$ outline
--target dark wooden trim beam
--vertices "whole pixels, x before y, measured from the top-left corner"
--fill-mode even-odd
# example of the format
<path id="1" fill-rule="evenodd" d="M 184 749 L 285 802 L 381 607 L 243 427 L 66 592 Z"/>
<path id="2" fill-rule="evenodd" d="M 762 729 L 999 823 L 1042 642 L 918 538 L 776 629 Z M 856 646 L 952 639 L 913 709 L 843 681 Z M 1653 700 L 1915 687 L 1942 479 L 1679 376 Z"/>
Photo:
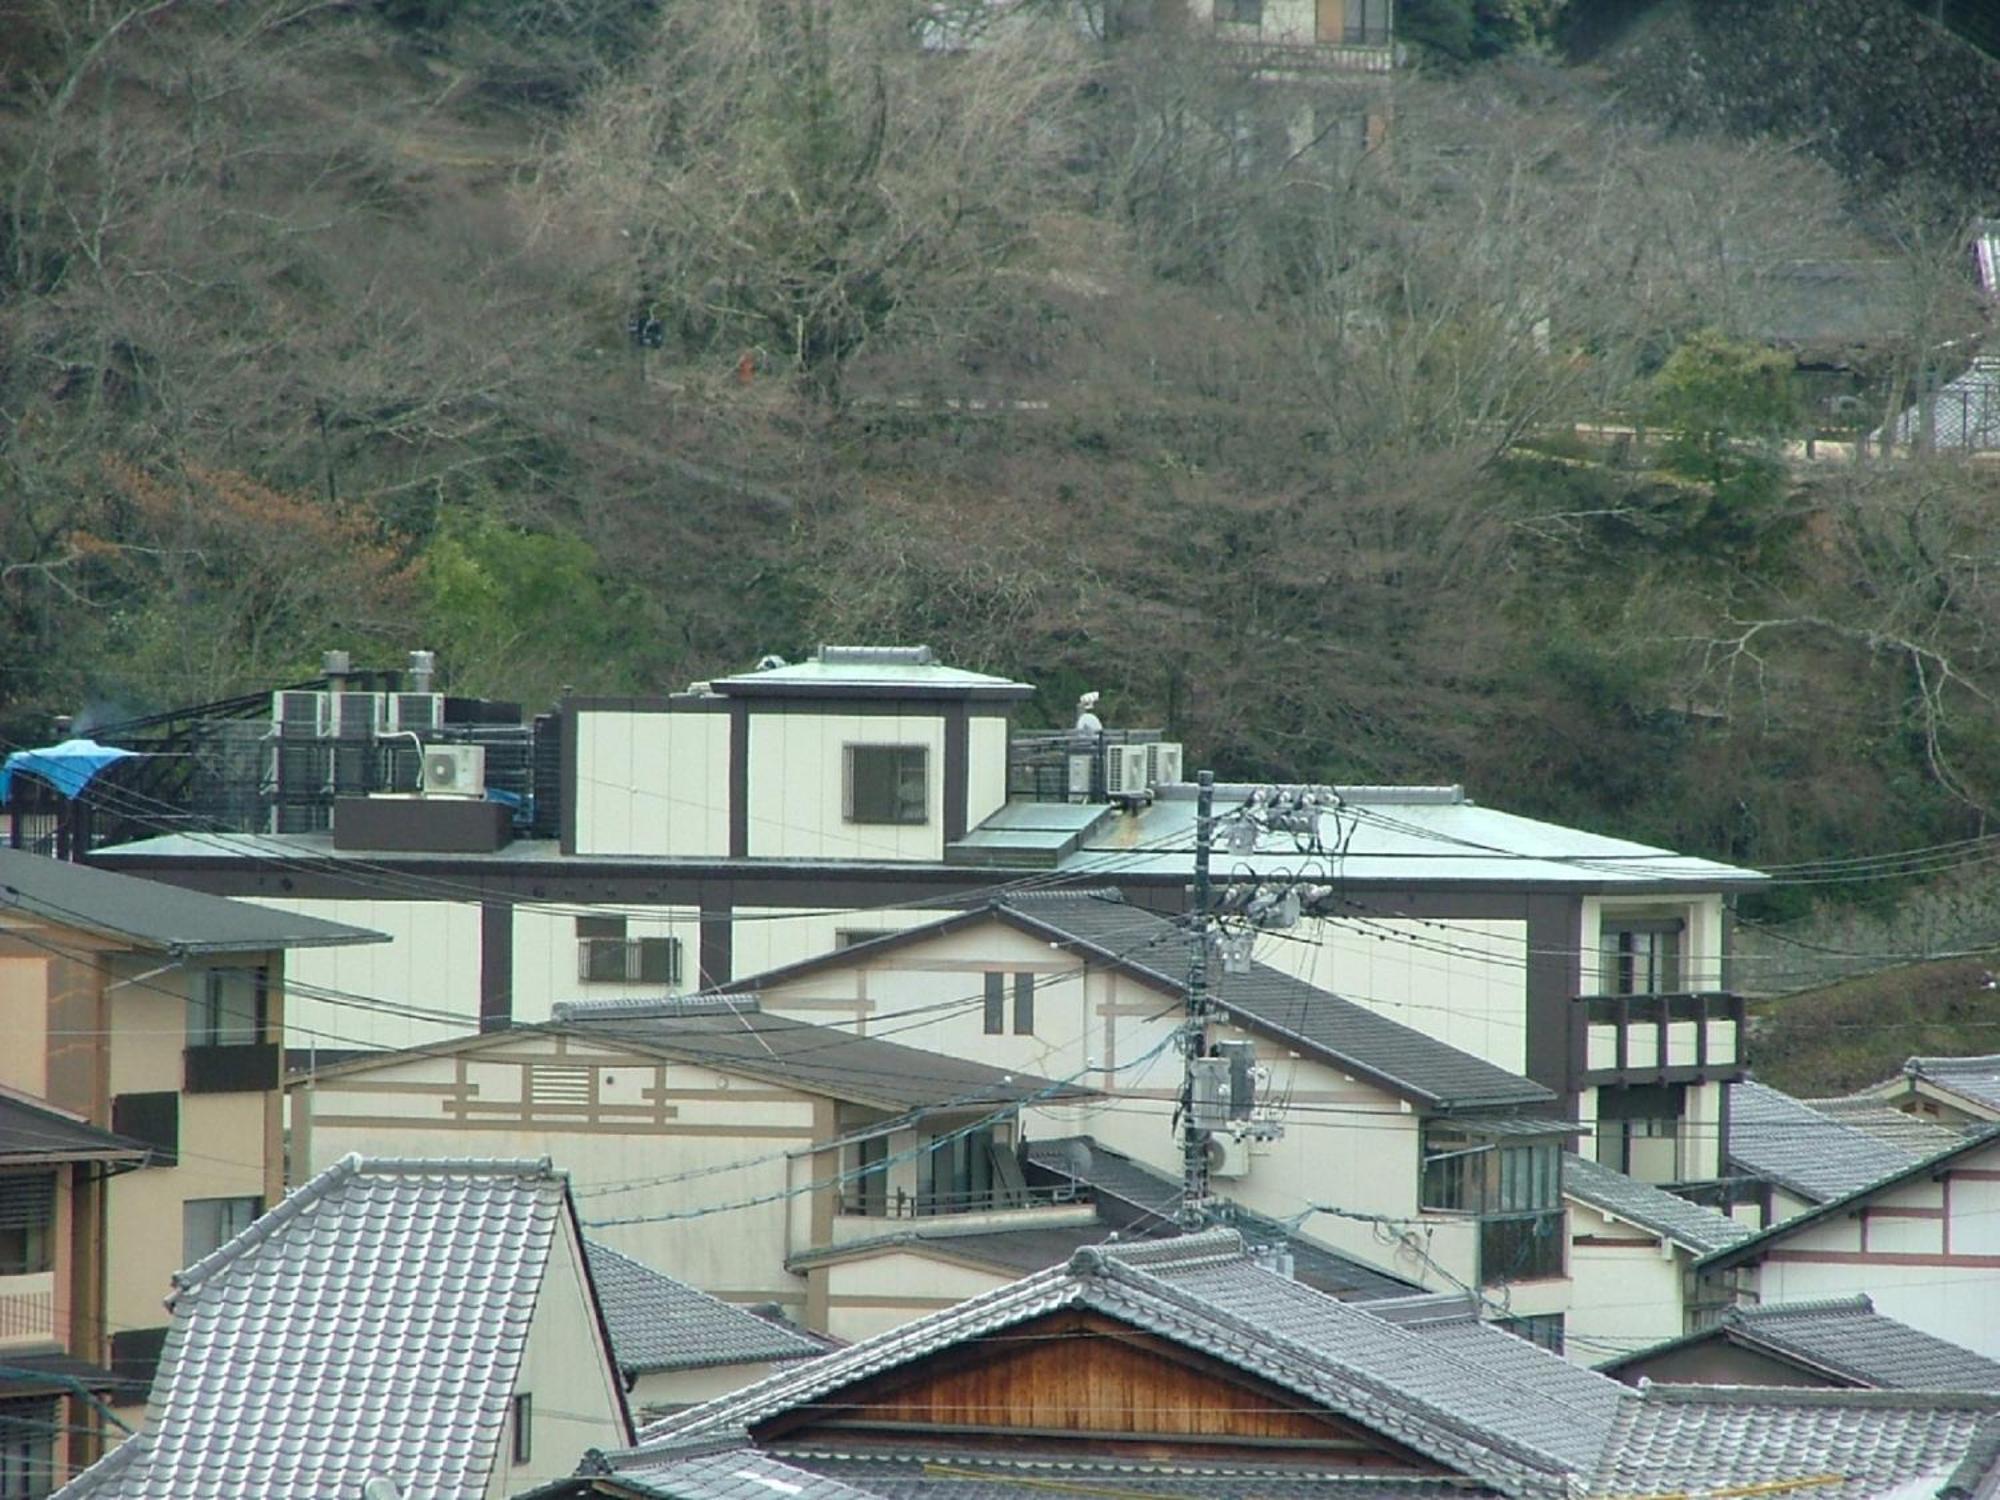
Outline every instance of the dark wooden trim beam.
<path id="1" fill-rule="evenodd" d="M 732 704 L 730 710 L 728 761 L 729 856 L 736 859 L 748 858 L 750 723 L 748 705 Z"/>
<path id="2" fill-rule="evenodd" d="M 511 903 L 487 902 L 481 905 L 480 941 L 479 1020 L 482 1032 L 504 1029 L 512 1024 L 513 940 L 513 909 Z"/>
<path id="3" fill-rule="evenodd" d="M 969 725 L 964 704 L 947 705 L 944 718 L 943 753 L 943 801 L 944 841 L 950 843 L 963 837 L 968 828 Z"/>

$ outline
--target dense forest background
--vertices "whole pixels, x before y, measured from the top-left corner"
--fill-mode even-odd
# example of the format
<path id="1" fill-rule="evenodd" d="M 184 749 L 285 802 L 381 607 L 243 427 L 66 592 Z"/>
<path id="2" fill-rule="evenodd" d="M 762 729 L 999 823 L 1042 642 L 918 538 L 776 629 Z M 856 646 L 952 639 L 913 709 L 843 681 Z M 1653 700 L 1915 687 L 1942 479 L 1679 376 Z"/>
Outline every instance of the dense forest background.
<path id="1" fill-rule="evenodd" d="M 0 17 L 0 736 L 40 743 L 57 711 L 116 717 L 309 676 L 327 646 L 380 662 L 434 647 L 451 689 L 543 703 L 562 690 L 658 690 L 829 640 L 928 641 L 954 661 L 1039 682 L 1046 720 L 1095 687 L 1112 723 L 1164 723 L 1222 773 L 1357 782 L 1460 780 L 1482 801 L 1802 875 L 1752 913 L 1796 920 L 1836 897 L 1874 946 L 1907 940 L 1910 871 L 1827 862 L 1983 837 L 2000 791 L 1996 470 L 1923 452 L 1856 462 L 1852 441 L 1966 366 L 1985 324 L 1967 248 L 1999 133 L 1929 131 L 1938 110 L 2000 109 L 1995 67 L 1934 4 L 1402 0 L 1409 65 L 1387 77 L 1261 78 L 1188 31 L 1171 0 L 914 6 L 909 0 L 259 0 L 5 0 Z M 1991 926 L 1982 845 L 1919 865 L 1936 942 Z M 1838 9 L 1874 40 L 1865 73 L 1837 31 Z M 1819 90 L 1758 91 L 1811 63 Z"/>

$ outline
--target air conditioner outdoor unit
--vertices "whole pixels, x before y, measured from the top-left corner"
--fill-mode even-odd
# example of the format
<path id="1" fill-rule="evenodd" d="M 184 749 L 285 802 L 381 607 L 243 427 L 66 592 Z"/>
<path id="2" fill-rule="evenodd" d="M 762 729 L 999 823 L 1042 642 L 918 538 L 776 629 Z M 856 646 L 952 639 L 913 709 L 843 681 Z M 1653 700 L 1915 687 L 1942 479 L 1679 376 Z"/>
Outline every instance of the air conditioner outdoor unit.
<path id="1" fill-rule="evenodd" d="M 1145 746 L 1148 761 L 1147 776 L 1149 784 L 1155 787 L 1165 784 L 1180 783 L 1183 779 L 1183 745 L 1177 742 L 1154 742 Z"/>
<path id="2" fill-rule="evenodd" d="M 414 732 L 425 736 L 439 728 L 443 721 L 443 695 L 435 693 L 401 692 L 388 695 L 386 729 L 397 733 Z"/>
<path id="3" fill-rule="evenodd" d="M 1206 1139 L 1205 1146 L 1210 1177 L 1221 1179 L 1241 1178 L 1249 1173 L 1252 1159 L 1249 1142 L 1232 1134 L 1212 1134 Z"/>
<path id="4" fill-rule="evenodd" d="M 319 738 L 329 732 L 329 695 L 316 691 L 301 690 L 273 692 L 273 717 L 279 736 L 286 739 Z"/>
<path id="5" fill-rule="evenodd" d="M 1093 792 L 1093 777 L 1095 757 L 1088 753 L 1078 753 L 1067 756 L 1067 788 L 1070 798 L 1078 800 L 1088 800 Z"/>
<path id="6" fill-rule="evenodd" d="M 1151 784 L 1148 778 L 1148 747 L 1144 745 L 1112 745 L 1105 748 L 1105 795 L 1111 798 L 1146 796 Z"/>
<path id="7" fill-rule="evenodd" d="M 373 739 L 380 730 L 383 704 L 379 694 L 361 692 L 344 692 L 329 695 L 332 734 L 341 739 Z"/>
<path id="8" fill-rule="evenodd" d="M 422 791 L 428 795 L 450 795 L 483 798 L 485 790 L 485 747 L 474 745 L 438 745 L 425 747 L 422 769 Z"/>

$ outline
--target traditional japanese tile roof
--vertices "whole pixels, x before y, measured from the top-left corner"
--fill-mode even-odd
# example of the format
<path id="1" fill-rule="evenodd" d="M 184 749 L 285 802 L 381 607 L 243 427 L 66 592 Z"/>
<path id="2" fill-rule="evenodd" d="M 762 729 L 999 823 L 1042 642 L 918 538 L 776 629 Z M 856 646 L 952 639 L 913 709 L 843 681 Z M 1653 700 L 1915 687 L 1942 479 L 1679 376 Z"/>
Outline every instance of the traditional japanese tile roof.
<path id="1" fill-rule="evenodd" d="M 189 1500 L 256 1495 L 259 1500 L 358 1500 L 367 1479 L 387 1478 L 408 1498 L 471 1500 L 485 1495 L 553 1244 L 569 1211 L 565 1179 L 545 1161 L 369 1160 L 352 1155 L 311 1180 L 227 1244 L 174 1277 L 171 1325 L 142 1431 L 58 1492 L 65 1499 L 168 1496 Z"/>
<path id="2" fill-rule="evenodd" d="M 894 1111 L 961 1106 L 967 1109 L 1044 1099 L 1080 1099 L 1093 1095 L 1091 1089 L 832 1027 L 802 1022 L 762 1011 L 753 997 L 704 997 L 559 1003 L 553 1010 L 556 1028 L 640 1045 L 668 1055 L 842 1099 Z"/>
<path id="3" fill-rule="evenodd" d="M 1749 1238 L 1756 1231 L 1707 1206 L 1699 1205 L 1572 1152 L 1564 1156 L 1563 1193 L 1610 1216 L 1651 1232 L 1699 1256 L 1724 1248 Z"/>
<path id="4" fill-rule="evenodd" d="M 1579 1402 L 1551 1380 L 1521 1380 L 1259 1266 L 1234 1231 L 1214 1231 L 1163 1242 L 1085 1249 L 1065 1264 L 922 1318 L 658 1423 L 646 1431 L 647 1442 L 742 1430 L 824 1398 L 860 1380 L 1065 1308 L 1093 1310 L 1229 1363 L 1400 1442 L 1445 1467 L 1510 1495 L 1565 1493 L 1570 1477 L 1594 1465 L 1608 1419 L 1608 1403 Z M 1553 1355 L 1541 1355 L 1545 1373 L 1563 1364 Z"/>
<path id="5" fill-rule="evenodd" d="M 13 908 L 52 923 L 119 939 L 148 951 L 191 956 L 386 942 L 387 934 L 274 909 L 253 902 L 226 898 L 13 849 L 0 848 L 0 917 Z"/>
<path id="6" fill-rule="evenodd" d="M 1249 1030 L 1274 1038 L 1426 1108 L 1460 1110 L 1547 1105 L 1556 1097 L 1543 1086 L 1269 966 L 1254 962 L 1248 974 L 1232 974 L 1214 1000 L 1216 1007 Z M 1184 927 L 1106 891 L 1013 895 L 994 907 L 1031 930 L 1135 973 L 1174 994 L 1185 989 L 1190 939 Z"/>
<path id="7" fill-rule="evenodd" d="M 1745 1493 L 1755 1485 L 1828 1500 L 1882 1500 L 1894 1496 L 1928 1500 L 1949 1480 L 2000 1408 L 2000 1396 L 1947 1393 L 1652 1385 L 1625 1395 L 1591 1487 L 1592 1494 L 1621 1497 Z"/>
<path id="8" fill-rule="evenodd" d="M 1916 1155 L 1925 1155 L 1949 1147 L 1963 1132 L 1923 1116 L 1898 1109 L 1869 1094 L 1863 1094 L 1801 1100 L 1810 1108 L 1852 1128 L 1859 1130 L 1892 1147 Z"/>
<path id="9" fill-rule="evenodd" d="M 1497 1493 L 1451 1476 L 1333 1472 L 1300 1467 L 1045 1458 L 930 1450 L 908 1455 L 866 1454 L 785 1446 L 784 1455 L 792 1465 L 863 1488 L 883 1500 L 1051 1500 L 1062 1492 L 1137 1500 L 1472 1500 Z"/>
<path id="10" fill-rule="evenodd" d="M 1728 1308 L 1715 1326 L 1607 1364 L 1606 1371 L 1641 1370 L 1659 1354 L 1718 1339 L 1790 1363 L 1836 1384 L 1865 1388 L 2000 1393 L 2000 1363 L 1876 1312 L 1869 1296 L 1851 1297 Z"/>
<path id="11" fill-rule="evenodd" d="M 2000 1113 L 2000 1054 L 1992 1055 L 1952 1057 L 1909 1057 L 1903 1069 L 1906 1078 L 1930 1084 L 1938 1090 L 1959 1096 L 1980 1110 Z"/>
<path id="12" fill-rule="evenodd" d="M 602 1244 L 586 1242 L 590 1268 L 618 1366 L 629 1375 L 742 1363 L 776 1363 L 818 1357 L 830 1347 L 814 1338 L 712 1296 Z"/>
<path id="13" fill-rule="evenodd" d="M 578 1480 L 544 1487 L 534 1495 L 572 1495 L 594 1492 L 640 1500 L 791 1500 L 884 1500 L 877 1492 L 782 1461 L 749 1445 L 739 1432 L 716 1441 L 671 1445 L 641 1454 L 593 1455 L 587 1459 Z"/>
<path id="14" fill-rule="evenodd" d="M 1043 1178 L 1072 1182 L 1089 1188 L 1101 1221 L 1127 1239 L 1171 1237 L 1181 1232 L 1174 1221 L 1183 1188 L 1180 1179 L 1103 1145 L 1086 1135 L 1029 1141 L 1026 1147 L 1030 1182 Z M 1223 1199 L 1217 1215 L 1240 1231 L 1249 1244 L 1282 1246 L 1292 1258 L 1294 1275 L 1305 1284 L 1346 1301 L 1405 1296 L 1417 1289 L 1415 1283 L 1324 1246 L 1270 1218 Z"/>
<path id="15" fill-rule="evenodd" d="M 1809 1107 L 1803 1101 L 1763 1084 L 1748 1080 L 1730 1085 L 1727 1148 L 1728 1158 L 1743 1170 L 1774 1183 L 1814 1204 L 1825 1203 L 1901 1170 L 1919 1157 Z"/>

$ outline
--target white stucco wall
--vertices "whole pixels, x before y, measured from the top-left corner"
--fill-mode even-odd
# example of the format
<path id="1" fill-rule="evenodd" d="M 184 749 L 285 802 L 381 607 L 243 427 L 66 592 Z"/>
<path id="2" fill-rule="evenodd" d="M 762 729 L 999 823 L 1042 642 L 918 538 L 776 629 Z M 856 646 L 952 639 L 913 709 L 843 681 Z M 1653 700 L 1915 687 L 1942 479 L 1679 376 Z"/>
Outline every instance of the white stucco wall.
<path id="1" fill-rule="evenodd" d="M 647 907 L 620 904 L 606 913 L 625 917 L 627 939 L 667 936 L 680 939 L 681 982 L 672 986 L 632 981 L 580 981 L 575 913 L 517 906 L 513 912 L 513 1016 L 516 1022 L 544 1021 L 550 1017 L 554 1003 L 561 1001 L 660 997 L 669 993 L 690 992 L 700 987 L 704 977 L 700 974 L 701 926 L 697 907 Z"/>
<path id="2" fill-rule="evenodd" d="M 830 1335 L 853 1343 L 1014 1281 L 1015 1277 L 966 1265 L 917 1250 L 899 1249 L 876 1252 L 821 1268 L 814 1273 L 827 1279 Z"/>
<path id="3" fill-rule="evenodd" d="M 288 957 L 289 990 L 285 1010 L 285 1046 L 292 1048 L 403 1048 L 442 1040 L 478 1026 L 480 975 L 480 909 L 477 903 L 441 901 L 329 900 L 253 897 L 258 904 L 389 934 L 390 943 L 294 950 Z M 392 1008 L 405 1006 L 444 1012 L 460 1019 L 450 1022 L 425 1020 Z M 304 984 L 342 992 L 334 998 L 318 998 L 300 989 Z M 349 997 L 386 1002 L 386 1007 L 353 1002 Z"/>
<path id="4" fill-rule="evenodd" d="M 558 1228 L 539 1290 L 514 1393 L 531 1397 L 530 1452 L 527 1463 L 514 1462 L 510 1427 L 503 1428 L 496 1465 L 486 1487 L 487 1500 L 500 1500 L 569 1476 L 587 1449 L 606 1451 L 625 1446 L 630 1439 L 621 1416 L 620 1381 L 604 1341 L 580 1262 L 581 1249 L 566 1218 Z"/>
<path id="5" fill-rule="evenodd" d="M 578 854 L 726 856 L 729 837 L 729 715 L 709 712 L 624 712 L 588 709 L 576 711 L 576 850 Z"/>
<path id="6" fill-rule="evenodd" d="M 1571 1290 L 1566 1323 L 1566 1357 L 1588 1366 L 1677 1337 L 1685 1332 L 1683 1304 L 1687 1257 L 1650 1232 L 1606 1216 L 1589 1205 L 1571 1199 L 1569 1213 Z"/>
<path id="7" fill-rule="evenodd" d="M 749 716 L 748 788 L 748 853 L 754 857 L 934 861 L 943 858 L 944 719 L 937 714 L 845 715 L 813 710 L 779 712 L 763 709 Z M 845 821 L 845 747 L 849 745 L 914 745 L 927 750 L 927 818 L 923 824 L 897 825 L 852 824 Z"/>
<path id="8" fill-rule="evenodd" d="M 1267 936 L 1258 943 L 1258 960 L 1516 1073 L 1525 1071 L 1527 934 L 1525 921 L 1453 919 L 1448 921 L 1383 918 L 1359 922 L 1342 920 L 1306 921 L 1293 933 Z"/>
<path id="9" fill-rule="evenodd" d="M 975 827 L 1003 807 L 1007 799 L 1007 769 L 1010 722 L 1004 716 L 971 716 L 968 725 L 967 763 L 967 828 Z"/>
<path id="10" fill-rule="evenodd" d="M 739 906 L 732 913 L 732 966 L 736 977 L 749 977 L 834 950 L 841 931 L 897 932 L 954 914 L 944 909 L 824 910 Z"/>

